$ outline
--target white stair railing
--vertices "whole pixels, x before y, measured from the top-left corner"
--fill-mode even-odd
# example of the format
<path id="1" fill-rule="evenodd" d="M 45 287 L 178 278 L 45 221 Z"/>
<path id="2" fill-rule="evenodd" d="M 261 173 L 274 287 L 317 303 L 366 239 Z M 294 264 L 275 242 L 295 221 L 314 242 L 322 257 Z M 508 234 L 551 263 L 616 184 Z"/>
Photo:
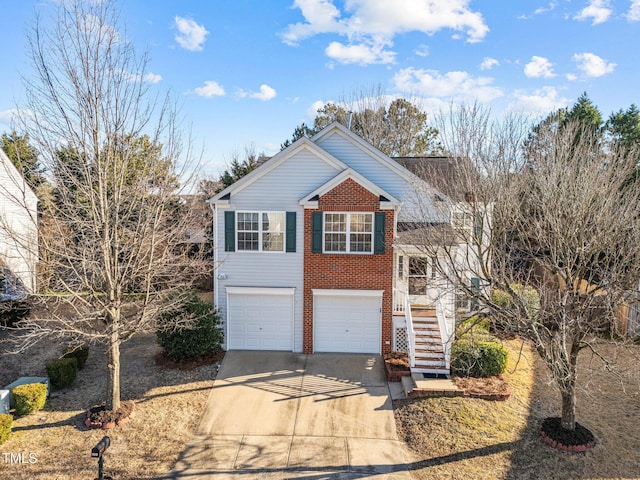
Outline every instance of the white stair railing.
<path id="1" fill-rule="evenodd" d="M 441 337 L 445 359 L 445 366 L 447 370 L 450 369 L 451 345 L 453 338 L 453 332 L 450 328 L 446 316 L 446 310 L 439 297 L 436 301 L 436 317 L 437 319 Z"/>
<path id="2" fill-rule="evenodd" d="M 415 333 L 414 329 L 410 304 L 409 295 L 403 292 L 405 299 L 405 314 L 406 326 L 408 341 L 408 348 L 409 350 L 408 355 L 410 364 L 410 368 L 415 368 L 415 362 L 416 342 Z"/>

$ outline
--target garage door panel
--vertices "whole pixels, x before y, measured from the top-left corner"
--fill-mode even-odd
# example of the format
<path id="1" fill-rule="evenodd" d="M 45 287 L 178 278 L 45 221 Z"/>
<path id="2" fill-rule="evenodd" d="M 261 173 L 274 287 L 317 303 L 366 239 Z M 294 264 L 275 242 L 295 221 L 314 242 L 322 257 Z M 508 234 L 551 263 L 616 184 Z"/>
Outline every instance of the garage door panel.
<path id="1" fill-rule="evenodd" d="M 363 296 L 322 296 L 314 296 L 314 350 L 318 352 L 365 353 L 379 353 L 381 338 L 381 297 Z"/>
<path id="2" fill-rule="evenodd" d="M 292 351 L 293 331 L 293 295 L 245 294 L 234 293 L 229 295 L 228 314 L 228 349 L 267 350 L 277 350 Z"/>

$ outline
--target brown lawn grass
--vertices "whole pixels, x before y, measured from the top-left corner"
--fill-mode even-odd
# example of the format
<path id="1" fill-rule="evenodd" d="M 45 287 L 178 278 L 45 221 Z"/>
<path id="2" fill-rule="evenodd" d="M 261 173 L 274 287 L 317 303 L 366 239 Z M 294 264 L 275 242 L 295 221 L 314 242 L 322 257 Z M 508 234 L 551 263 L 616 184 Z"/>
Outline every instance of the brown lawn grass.
<path id="1" fill-rule="evenodd" d="M 560 396 L 554 385 L 550 383 L 547 371 L 535 351 L 525 344 L 516 368 L 521 342 L 512 340 L 506 342 L 510 351 L 509 369 L 505 376 L 511 385 L 512 395 L 505 403 L 463 398 L 437 398 L 395 402 L 396 416 L 399 434 L 419 458 L 413 465 L 416 478 L 423 479 L 445 478 L 452 479 L 555 479 L 640 478 L 640 346 L 612 346 L 600 341 L 599 349 L 617 362 L 617 374 L 605 371 L 603 362 L 586 350 L 580 356 L 579 380 L 582 386 L 577 397 L 577 421 L 591 429 L 598 439 L 596 447 L 583 454 L 570 454 L 550 447 L 543 443 L 538 432 L 539 421 L 549 416 L 559 416 Z"/>
<path id="2" fill-rule="evenodd" d="M 135 400 L 136 406 L 130 422 L 111 430 L 89 430 L 83 426 L 86 409 L 104 401 L 106 367 L 105 356 L 99 347 L 92 347 L 87 364 L 71 387 L 52 394 L 43 411 L 15 420 L 10 440 L 0 446 L 0 478 L 29 479 L 41 478 L 66 480 L 95 478 L 97 474 L 97 461 L 90 456 L 91 448 L 106 434 L 111 437 L 111 446 L 105 454 L 105 473 L 119 479 L 157 478 L 170 471 L 193 433 L 202 412 L 217 370 L 215 365 L 206 365 L 186 371 L 169 369 L 155 365 L 154 358 L 160 349 L 155 343 L 155 336 L 151 335 L 132 339 L 122 347 L 122 400 Z M 3 354 L 0 346 L 0 386 L 9 383 L 19 376 L 43 375 L 45 362 L 59 355 L 62 345 L 38 345 L 28 353 L 19 356 Z M 34 463 L 7 464 L 3 454 L 24 454 L 27 463 L 30 452 L 38 460 Z"/>

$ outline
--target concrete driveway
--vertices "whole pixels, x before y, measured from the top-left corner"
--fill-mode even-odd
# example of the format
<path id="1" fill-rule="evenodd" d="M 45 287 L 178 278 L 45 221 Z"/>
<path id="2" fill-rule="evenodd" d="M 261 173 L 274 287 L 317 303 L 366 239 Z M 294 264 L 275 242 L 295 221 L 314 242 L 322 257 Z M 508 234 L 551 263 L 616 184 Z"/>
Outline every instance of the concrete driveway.
<path id="1" fill-rule="evenodd" d="M 195 435 L 182 455 L 173 473 L 173 478 L 239 478 L 292 479 L 411 478 L 406 466 L 411 457 L 402 442 L 398 441 L 391 401 L 381 358 L 375 355 L 329 354 L 308 355 L 276 352 L 250 352 L 232 351 L 227 353 L 210 395 L 203 417 Z"/>

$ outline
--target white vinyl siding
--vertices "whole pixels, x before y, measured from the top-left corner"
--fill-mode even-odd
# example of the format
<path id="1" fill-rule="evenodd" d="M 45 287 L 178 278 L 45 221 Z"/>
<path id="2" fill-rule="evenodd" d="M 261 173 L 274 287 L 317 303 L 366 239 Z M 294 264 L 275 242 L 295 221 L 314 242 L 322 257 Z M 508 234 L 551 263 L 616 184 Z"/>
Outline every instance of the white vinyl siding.
<path id="1" fill-rule="evenodd" d="M 294 299 L 294 351 L 302 352 L 303 275 L 304 209 L 298 204 L 301 198 L 338 174 L 337 170 L 307 150 L 302 150 L 240 192 L 231 194 L 229 206 L 224 208 L 217 207 L 214 219 L 217 223 L 216 236 L 217 255 L 215 272 L 216 280 L 215 302 L 221 313 L 224 323 L 227 318 L 227 298 L 225 287 L 230 286 L 279 287 L 295 288 Z M 250 254 L 242 251 L 224 252 L 224 212 L 228 210 L 237 211 L 296 212 L 296 251 L 280 255 L 267 252 L 255 252 Z M 223 326 L 226 333 L 226 322 Z"/>
<path id="2" fill-rule="evenodd" d="M 436 207 L 431 199 L 425 197 L 420 200 L 419 205 L 415 206 L 417 192 L 411 181 L 406 178 L 397 170 L 394 160 L 388 159 L 394 167 L 391 168 L 380 161 L 372 158 L 370 153 L 357 146 L 341 134 L 336 132 L 318 139 L 317 144 L 388 193 L 403 202 L 404 206 L 400 213 L 399 221 L 405 218 L 410 219 L 418 213 L 423 220 L 425 212 L 430 212 L 430 221 L 443 221 L 448 222 L 448 216 L 444 218 L 440 207 Z"/>

